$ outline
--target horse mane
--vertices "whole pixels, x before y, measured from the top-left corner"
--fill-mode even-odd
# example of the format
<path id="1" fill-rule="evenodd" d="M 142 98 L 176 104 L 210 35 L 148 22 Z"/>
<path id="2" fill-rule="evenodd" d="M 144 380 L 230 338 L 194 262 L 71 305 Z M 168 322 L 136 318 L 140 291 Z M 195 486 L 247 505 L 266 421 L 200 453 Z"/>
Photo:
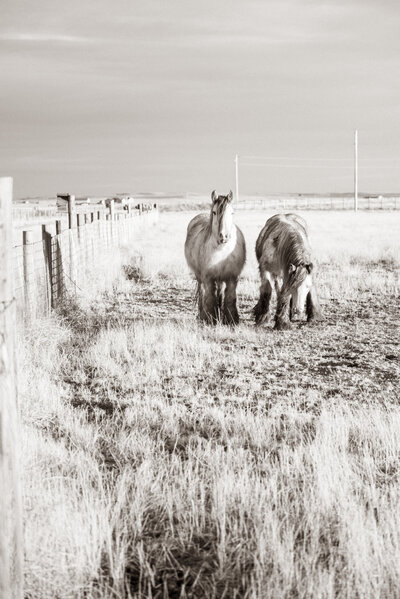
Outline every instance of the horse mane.
<path id="1" fill-rule="evenodd" d="M 288 215 L 275 215 L 268 220 L 265 229 L 259 241 L 256 245 L 256 255 L 259 260 L 263 250 L 264 243 L 267 238 L 271 238 L 276 251 L 280 256 L 281 261 L 285 274 L 288 278 L 289 285 L 299 285 L 304 281 L 312 266 L 312 256 L 304 220 L 296 215 L 286 214 Z M 291 265 L 296 267 L 293 271 Z"/>

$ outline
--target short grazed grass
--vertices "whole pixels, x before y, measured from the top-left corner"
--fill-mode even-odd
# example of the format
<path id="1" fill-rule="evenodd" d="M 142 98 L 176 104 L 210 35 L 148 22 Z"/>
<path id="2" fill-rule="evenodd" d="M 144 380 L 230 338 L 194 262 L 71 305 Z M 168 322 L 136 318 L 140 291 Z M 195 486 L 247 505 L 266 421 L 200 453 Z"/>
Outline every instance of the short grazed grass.
<path id="1" fill-rule="evenodd" d="M 395 597 L 400 595 L 400 493 L 399 326 L 398 322 L 400 257 L 399 214 L 304 213 L 320 265 L 318 282 L 325 323 L 311 328 L 299 322 L 292 331 L 276 333 L 271 324 L 256 329 L 249 314 L 258 294 L 258 276 L 252 247 L 267 214 L 241 212 L 236 215 L 248 242 L 248 261 L 238 290 L 242 323 L 236 328 L 202 326 L 195 320 L 194 285 L 185 267 L 182 249 L 186 225 L 192 215 L 165 213 L 158 226 L 142 236 L 125 253 L 120 277 L 113 289 L 91 301 L 67 303 L 54 318 L 36 323 L 20 343 L 20 398 L 23 414 L 26 574 L 25 596 L 33 598 L 106 597 L 252 597 Z"/>

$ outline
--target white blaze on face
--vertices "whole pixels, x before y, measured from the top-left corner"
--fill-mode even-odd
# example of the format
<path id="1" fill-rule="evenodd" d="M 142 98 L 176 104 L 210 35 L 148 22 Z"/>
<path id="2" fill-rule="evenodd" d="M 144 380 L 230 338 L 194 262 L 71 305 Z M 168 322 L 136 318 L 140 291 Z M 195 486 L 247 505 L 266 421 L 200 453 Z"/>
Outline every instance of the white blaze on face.
<path id="1" fill-rule="evenodd" d="M 225 243 L 229 240 L 233 224 L 233 209 L 231 205 L 227 204 L 224 211 L 222 215 L 221 215 L 216 207 L 213 208 L 213 224 L 212 222 L 214 236 L 220 244 Z"/>
<path id="2" fill-rule="evenodd" d="M 308 274 L 303 282 L 292 294 L 292 306 L 295 313 L 301 314 L 304 312 L 307 294 L 308 294 L 312 286 L 312 275 Z"/>
<path id="3" fill-rule="evenodd" d="M 232 205 L 228 204 L 225 210 L 223 215 L 220 220 L 219 233 L 219 241 L 223 243 L 229 240 L 233 223 L 233 212 Z"/>

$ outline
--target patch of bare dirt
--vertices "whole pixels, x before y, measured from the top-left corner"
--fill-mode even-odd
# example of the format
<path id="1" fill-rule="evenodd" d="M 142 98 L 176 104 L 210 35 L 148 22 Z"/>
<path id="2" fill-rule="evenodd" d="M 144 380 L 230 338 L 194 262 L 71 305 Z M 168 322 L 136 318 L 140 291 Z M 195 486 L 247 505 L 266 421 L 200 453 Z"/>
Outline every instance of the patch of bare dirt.
<path id="1" fill-rule="evenodd" d="M 221 343 L 221 365 L 214 386 L 215 393 L 219 392 L 225 395 L 245 395 L 256 379 L 262 388 L 253 401 L 270 401 L 289 392 L 297 396 L 310 389 L 318 390 L 326 399 L 340 397 L 352 401 L 383 401 L 397 402 L 399 398 L 400 368 L 400 329 L 398 319 L 399 299 L 396 295 L 361 294 L 357 301 L 342 299 L 322 300 L 324 322 L 311 326 L 304 322 L 295 322 L 292 331 L 278 332 L 273 330 L 273 320 L 257 329 L 256 343 L 249 343 L 242 338 L 240 331 L 243 327 L 254 327 L 251 311 L 254 303 L 253 298 L 245 295 L 239 298 L 241 323 L 236 335 L 230 336 L 228 344 Z M 149 281 L 135 281 L 129 293 L 123 293 L 114 298 L 113 307 L 131 322 L 144 319 L 179 321 L 196 318 L 197 311 L 194 292 L 194 284 L 188 285 L 186 278 L 180 282 L 156 279 Z M 242 372 L 232 372 L 229 368 L 229 355 L 242 351 L 244 368 Z M 210 391 L 210 376 L 198 375 L 198 392 L 205 384 Z M 204 327 L 206 336 L 208 327 Z"/>

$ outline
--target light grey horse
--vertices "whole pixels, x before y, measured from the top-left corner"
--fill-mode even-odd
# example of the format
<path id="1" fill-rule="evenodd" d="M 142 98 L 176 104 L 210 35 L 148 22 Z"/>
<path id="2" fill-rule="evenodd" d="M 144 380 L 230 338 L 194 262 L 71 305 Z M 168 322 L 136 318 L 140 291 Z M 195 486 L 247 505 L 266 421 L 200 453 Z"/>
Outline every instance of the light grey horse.
<path id="1" fill-rule="evenodd" d="M 211 323 L 215 323 L 220 320 L 226 324 L 236 324 L 239 320 L 237 307 L 236 290 L 238 279 L 244 265 L 246 256 L 245 240 L 241 231 L 233 222 L 232 191 L 226 196 L 218 196 L 214 190 L 211 195 L 212 203 L 210 214 L 199 214 L 191 220 L 188 226 L 185 247 L 185 256 L 189 267 L 195 275 L 197 282 L 199 316 L 201 320 Z"/>
<path id="2" fill-rule="evenodd" d="M 296 314 L 302 314 L 306 303 L 307 322 L 321 320 L 322 317 L 317 294 L 313 278 L 314 262 L 308 239 L 306 224 L 302 218 L 293 214 L 279 214 L 269 218 L 258 236 L 256 244 L 256 256 L 258 261 L 261 280 L 260 298 L 253 310 L 256 323 L 260 324 L 268 318 L 270 303 L 273 287 L 276 291 L 278 300 L 275 322 L 275 328 L 280 329 L 291 328 L 290 322 Z"/>

